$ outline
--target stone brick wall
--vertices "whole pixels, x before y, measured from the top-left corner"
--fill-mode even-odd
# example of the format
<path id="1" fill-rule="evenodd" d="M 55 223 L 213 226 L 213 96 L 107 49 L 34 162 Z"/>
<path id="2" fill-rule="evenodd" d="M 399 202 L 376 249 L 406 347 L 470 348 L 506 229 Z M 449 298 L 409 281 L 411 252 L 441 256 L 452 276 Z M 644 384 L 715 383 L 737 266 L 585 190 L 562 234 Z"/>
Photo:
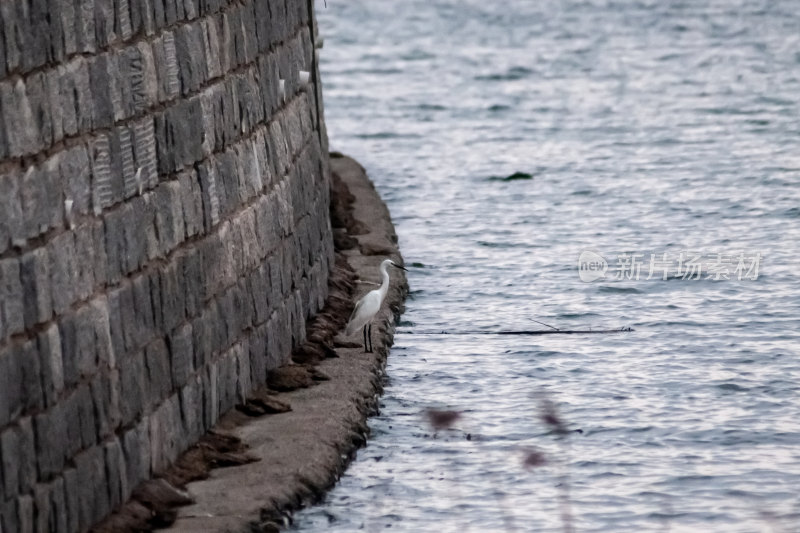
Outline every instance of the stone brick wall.
<path id="1" fill-rule="evenodd" d="M 1 0 L 0 5 L 0 439 L 0 531 L 83 532 L 128 498 L 135 485 L 163 469 L 249 391 L 265 382 L 267 370 L 288 361 L 292 346 L 304 338 L 305 320 L 323 306 L 333 251 L 328 212 L 327 145 L 314 51 L 313 1 L 299 0 Z M 302 88 L 298 71 L 312 71 L 312 83 Z M 285 79 L 285 98 L 279 94 L 279 79 Z"/>

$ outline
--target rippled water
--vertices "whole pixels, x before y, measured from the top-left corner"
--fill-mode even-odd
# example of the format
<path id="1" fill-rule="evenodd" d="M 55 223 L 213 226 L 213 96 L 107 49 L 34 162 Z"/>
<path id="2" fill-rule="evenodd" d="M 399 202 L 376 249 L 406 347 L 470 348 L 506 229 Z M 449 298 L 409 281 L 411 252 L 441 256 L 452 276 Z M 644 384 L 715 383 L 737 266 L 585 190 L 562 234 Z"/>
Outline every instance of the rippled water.
<path id="1" fill-rule="evenodd" d="M 411 295 L 390 358 L 381 414 L 371 421 L 372 439 L 323 504 L 297 514 L 297 531 L 560 531 L 560 475 L 569 472 L 575 527 L 580 531 L 800 531 L 800 294 L 798 250 L 800 231 L 800 5 L 795 1 L 714 0 L 677 2 L 639 1 L 330 0 L 318 3 L 326 115 L 332 147 L 352 155 L 364 164 L 392 211 L 410 273 Z M 710 256 L 761 253 L 757 280 L 681 279 L 680 274 L 646 280 L 650 253 L 678 258 L 682 250 Z M 578 255 L 587 248 L 614 262 L 628 253 L 644 254 L 640 280 L 581 282 L 577 266 Z M 480 331 L 540 329 L 535 319 L 560 328 L 633 326 L 635 332 L 612 335 L 500 336 Z M 549 433 L 537 417 L 537 397 L 550 397 L 575 432 L 565 444 Z M 421 413 L 430 406 L 464 411 L 459 428 L 434 438 Z M 526 471 L 520 464 L 527 448 L 543 450 L 549 465 Z M 530 174 L 533 179 L 502 181 L 516 171 Z"/>

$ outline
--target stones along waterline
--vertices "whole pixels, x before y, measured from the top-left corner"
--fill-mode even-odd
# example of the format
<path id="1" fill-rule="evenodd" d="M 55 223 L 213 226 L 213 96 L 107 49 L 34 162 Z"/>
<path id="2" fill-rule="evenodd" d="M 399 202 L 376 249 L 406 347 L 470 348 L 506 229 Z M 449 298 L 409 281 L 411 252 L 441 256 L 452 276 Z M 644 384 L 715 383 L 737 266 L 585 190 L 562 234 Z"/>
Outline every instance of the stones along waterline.
<path id="1" fill-rule="evenodd" d="M 412 292 L 389 362 L 381 415 L 371 420 L 373 439 L 322 505 L 297 516 L 297 529 L 422 531 L 505 530 L 508 516 L 522 529 L 560 530 L 560 464 L 568 464 L 575 526 L 582 531 L 698 530 L 751 531 L 769 526 L 791 530 L 798 521 L 797 486 L 800 482 L 797 342 L 800 323 L 800 288 L 796 282 L 800 161 L 798 155 L 800 64 L 797 49 L 800 21 L 793 2 L 713 1 L 692 4 L 576 2 L 450 2 L 437 1 L 333 3 L 318 13 L 326 44 L 320 62 L 325 81 L 326 117 L 333 148 L 345 149 L 365 165 L 391 210 L 410 273 Z M 719 255 L 761 257 L 758 278 L 738 280 L 732 263 L 728 280 L 654 272 L 648 281 L 651 254 L 678 262 L 681 252 L 699 252 L 710 265 Z M 632 326 L 636 332 L 614 336 L 525 338 L 483 335 L 420 335 L 416 332 L 532 329 L 532 318 L 561 328 Z M 623 254 L 641 254 L 640 280 L 582 282 L 576 264 L 586 249 L 607 259 L 612 270 Z M 555 402 L 570 427 L 584 431 L 571 437 L 568 455 L 537 417 L 537 397 L 543 394 Z M 431 407 L 462 411 L 461 431 L 434 438 L 422 412 Z M 527 449 L 540 448 L 553 463 L 529 472 L 521 464 Z M 502 180 L 519 172 L 531 179 Z"/>

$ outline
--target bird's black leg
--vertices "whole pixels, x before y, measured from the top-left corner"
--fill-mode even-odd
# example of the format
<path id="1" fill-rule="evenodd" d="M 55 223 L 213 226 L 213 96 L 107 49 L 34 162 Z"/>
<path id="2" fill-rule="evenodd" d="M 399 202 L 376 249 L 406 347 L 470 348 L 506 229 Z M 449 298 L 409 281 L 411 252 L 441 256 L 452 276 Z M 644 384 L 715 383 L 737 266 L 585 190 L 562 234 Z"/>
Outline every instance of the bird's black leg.
<path id="1" fill-rule="evenodd" d="M 373 351 L 373 347 L 371 335 L 371 322 L 368 327 L 368 335 L 370 347 L 369 352 L 372 353 Z"/>
<path id="2" fill-rule="evenodd" d="M 364 352 L 367 353 L 369 352 L 368 347 L 367 339 L 368 335 L 367 325 L 365 325 L 363 329 L 364 343 Z"/>

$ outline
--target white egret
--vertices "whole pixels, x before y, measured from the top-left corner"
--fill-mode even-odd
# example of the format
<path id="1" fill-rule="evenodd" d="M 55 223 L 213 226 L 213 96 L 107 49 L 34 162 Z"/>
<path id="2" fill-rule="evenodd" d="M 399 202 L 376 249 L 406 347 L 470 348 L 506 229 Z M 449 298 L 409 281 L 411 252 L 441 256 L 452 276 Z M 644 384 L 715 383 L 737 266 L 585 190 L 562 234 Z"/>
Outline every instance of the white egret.
<path id="1" fill-rule="evenodd" d="M 345 331 L 345 336 L 350 336 L 363 327 L 365 353 L 372 352 L 371 331 L 371 320 L 379 311 L 388 291 L 389 283 L 390 278 L 387 269 L 390 265 L 403 270 L 408 270 L 386 258 L 380 265 L 380 272 L 382 276 L 382 283 L 380 287 L 367 293 L 356 304 Z"/>

